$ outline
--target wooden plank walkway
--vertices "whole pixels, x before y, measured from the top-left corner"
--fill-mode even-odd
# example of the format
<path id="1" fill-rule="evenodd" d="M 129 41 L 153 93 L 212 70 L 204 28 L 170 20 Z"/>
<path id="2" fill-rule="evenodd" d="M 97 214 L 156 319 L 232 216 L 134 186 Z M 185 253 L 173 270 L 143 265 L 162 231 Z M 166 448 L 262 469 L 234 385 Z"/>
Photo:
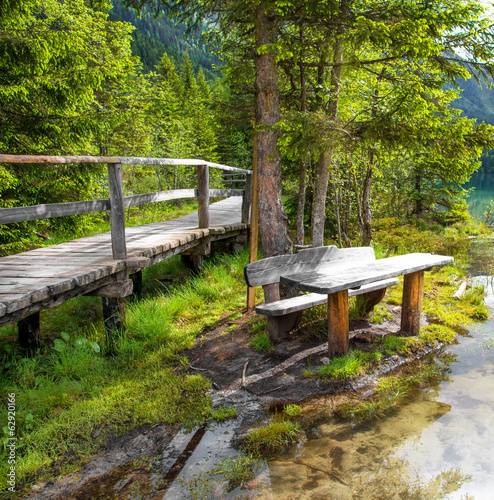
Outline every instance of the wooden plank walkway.
<path id="1" fill-rule="evenodd" d="M 210 205 L 210 227 L 206 229 L 198 229 L 198 212 L 175 219 L 139 226 L 126 228 L 127 258 L 122 260 L 113 260 L 110 232 L 0 258 L 0 326 L 19 321 L 26 316 L 45 308 L 56 306 L 71 298 L 93 292 L 115 281 L 117 273 L 131 274 L 143 268 L 148 267 L 174 255 L 182 253 L 204 243 L 237 236 L 246 231 L 249 225 L 241 222 L 242 210 L 242 197 L 235 196 Z"/>

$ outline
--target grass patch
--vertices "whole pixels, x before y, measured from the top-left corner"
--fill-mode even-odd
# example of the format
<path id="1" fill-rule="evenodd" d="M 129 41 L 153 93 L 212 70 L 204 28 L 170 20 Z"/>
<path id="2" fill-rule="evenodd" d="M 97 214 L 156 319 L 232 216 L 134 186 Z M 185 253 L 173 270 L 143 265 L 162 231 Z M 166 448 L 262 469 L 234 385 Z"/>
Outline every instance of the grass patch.
<path id="1" fill-rule="evenodd" d="M 421 367 L 417 372 L 400 376 L 390 376 L 381 380 L 375 390 L 375 395 L 370 399 L 342 405 L 337 409 L 335 413 L 342 418 L 351 419 L 352 423 L 356 425 L 363 423 L 372 419 L 384 416 L 387 412 L 424 383 L 429 383 L 441 380 L 447 372 L 452 359 L 451 357 L 444 357 L 441 364 L 432 363 Z"/>
<path id="2" fill-rule="evenodd" d="M 265 426 L 253 429 L 249 432 L 244 442 L 244 447 L 247 452 L 256 455 L 272 452 L 282 449 L 286 446 L 297 440 L 300 431 L 298 423 L 293 422 L 289 420 L 278 420 L 273 418 L 270 423 Z"/>
<path id="3" fill-rule="evenodd" d="M 210 420 L 220 423 L 232 418 L 236 418 L 238 414 L 237 415 L 237 410 L 233 407 L 225 408 L 227 407 L 220 407 L 215 409 L 210 412 Z"/>
<path id="4" fill-rule="evenodd" d="M 17 344 L 15 327 L 0 328 L 0 343 L 5 348 L 0 351 L 0 421 L 7 422 L 7 394 L 16 393 L 17 475 L 18 488 L 40 479 L 38 471 L 63 458 L 68 451 L 82 458 L 94 451 L 112 434 L 119 434 L 143 424 L 166 423 L 180 423 L 188 427 L 211 420 L 220 420 L 234 417 L 234 409 L 211 409 L 211 399 L 205 395 L 211 384 L 199 375 L 178 374 L 175 368 L 186 362 L 180 351 L 191 346 L 197 336 L 207 328 L 215 326 L 226 314 L 239 312 L 244 306 L 245 292 L 243 268 L 249 260 L 247 251 L 210 260 L 202 276 L 188 282 L 178 279 L 170 283 L 156 297 L 126 303 L 127 329 L 115 339 L 116 358 L 104 357 L 107 342 L 101 319 L 100 304 L 87 297 L 72 300 L 53 310 L 42 312 L 53 331 L 47 331 L 42 317 L 42 345 L 35 357 L 26 359 Z M 6 452 L 3 446 L 0 452 L 0 488 L 5 488 L 7 467 Z M 96 440 L 92 437 L 96 429 L 101 429 Z M 80 321 L 77 316 L 81 311 L 85 320 Z"/>
<path id="5" fill-rule="evenodd" d="M 377 324 L 381 324 L 385 321 L 390 320 L 392 319 L 392 315 L 388 312 L 385 306 L 379 304 L 374 307 L 374 309 L 369 318 L 369 322 L 372 323 Z"/>
<path id="6" fill-rule="evenodd" d="M 372 365 L 378 362 L 381 358 L 381 353 L 374 351 L 365 352 L 363 351 L 353 351 L 345 355 L 333 357 L 328 365 L 321 366 L 317 371 L 317 375 L 322 378 L 329 378 L 337 380 L 348 380 L 361 374 L 370 369 Z"/>
<path id="7" fill-rule="evenodd" d="M 251 341 L 250 344 L 256 351 L 260 352 L 264 352 L 268 353 L 273 351 L 274 347 L 268 333 L 264 332 L 263 333 L 259 333 L 254 336 Z"/>

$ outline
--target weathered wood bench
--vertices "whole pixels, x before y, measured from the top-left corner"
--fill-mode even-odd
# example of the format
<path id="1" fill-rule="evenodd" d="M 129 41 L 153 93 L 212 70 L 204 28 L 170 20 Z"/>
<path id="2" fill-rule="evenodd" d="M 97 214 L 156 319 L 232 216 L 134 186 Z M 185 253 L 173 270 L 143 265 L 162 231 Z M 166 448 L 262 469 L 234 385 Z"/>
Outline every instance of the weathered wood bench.
<path id="1" fill-rule="evenodd" d="M 263 286 L 275 284 L 279 286 L 281 275 L 294 273 L 313 272 L 322 267 L 326 272 L 333 268 L 340 272 L 346 267 L 350 268 L 370 262 L 375 262 L 374 248 L 368 247 L 360 247 L 344 249 L 339 249 L 335 246 L 329 246 L 303 250 L 293 255 L 286 255 L 267 258 L 248 264 L 244 269 L 245 280 L 249 286 Z M 289 332 L 298 326 L 302 315 L 303 311 L 312 307 L 328 303 L 328 294 L 309 293 L 260 305 L 255 308 L 256 312 L 268 317 L 268 331 L 273 340 L 281 340 L 287 337 Z M 364 314 L 372 311 L 373 307 L 383 299 L 387 287 L 400 283 L 397 278 L 382 279 L 349 290 L 348 296 L 362 295 L 364 299 Z"/>

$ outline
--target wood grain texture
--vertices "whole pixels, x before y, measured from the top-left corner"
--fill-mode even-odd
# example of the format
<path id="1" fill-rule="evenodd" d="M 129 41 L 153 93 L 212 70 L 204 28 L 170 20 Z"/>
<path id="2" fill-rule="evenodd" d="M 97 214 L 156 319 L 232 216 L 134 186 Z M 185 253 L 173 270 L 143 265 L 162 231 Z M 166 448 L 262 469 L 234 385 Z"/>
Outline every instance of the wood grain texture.
<path id="1" fill-rule="evenodd" d="M 122 165 L 118 162 L 113 164 L 108 164 L 108 173 L 111 208 L 111 230 L 112 254 L 114 259 L 125 259 L 127 255 L 125 236 L 125 220 Z"/>
<path id="2" fill-rule="evenodd" d="M 198 189 L 197 187 L 198 195 L 198 210 L 199 228 L 207 228 L 210 226 L 209 205 L 209 170 L 207 166 L 203 165 L 197 165 Z"/>
<path id="3" fill-rule="evenodd" d="M 349 349 L 349 327 L 348 304 L 348 290 L 343 290 L 328 295 L 328 308 L 327 312 L 328 320 L 328 355 L 330 359 L 334 356 L 347 354 Z"/>
<path id="4" fill-rule="evenodd" d="M 19 321 L 22 317 L 45 308 L 54 307 L 71 298 L 88 293 L 109 284 L 119 272 L 132 273 L 199 245 L 206 238 L 213 241 L 234 237 L 247 229 L 249 225 L 241 223 L 241 213 L 242 197 L 234 197 L 212 204 L 210 208 L 210 218 L 213 228 L 198 228 L 198 214 L 194 213 L 177 219 L 140 226 L 125 228 L 128 258 L 114 260 L 112 254 L 110 233 L 104 233 L 26 252 L 0 258 L 0 326 Z"/>
<path id="5" fill-rule="evenodd" d="M 259 305 L 255 309 L 256 313 L 268 316 L 280 316 L 313 307 L 326 304 L 327 302 L 327 294 L 310 293 L 266 304 Z M 398 285 L 399 281 L 396 277 L 391 279 L 378 281 L 365 285 L 358 289 L 348 289 L 349 297 L 365 294 L 377 290 L 385 289 L 386 287 Z"/>
<path id="6" fill-rule="evenodd" d="M 401 321 L 401 332 L 407 335 L 418 335 L 420 328 L 420 324 L 422 304 L 424 276 L 424 271 L 419 271 L 405 275 L 404 280 Z"/>
<path id="7" fill-rule="evenodd" d="M 100 211 L 105 211 L 110 209 L 110 199 L 95 200 L 60 203 L 17 207 L 0 209 L 0 224 L 5 224 L 56 217 L 81 214 Z"/>
<path id="8" fill-rule="evenodd" d="M 309 268 L 302 272 L 287 273 L 280 278 L 281 282 L 288 285 L 295 286 L 304 291 L 329 294 L 346 289 L 358 287 L 377 280 L 386 279 L 449 264 L 455 261 L 453 257 L 422 253 L 413 253 L 394 257 L 382 259 L 371 262 L 361 263 L 336 267 L 330 264 L 322 264 L 316 267 L 311 272 Z"/>
<path id="9" fill-rule="evenodd" d="M 252 287 L 279 282 L 281 274 L 293 275 L 298 279 L 303 280 L 304 276 L 315 274 L 316 270 L 320 269 L 337 271 L 357 263 L 372 262 L 375 260 L 374 250 L 370 247 L 357 247 L 353 248 L 339 249 L 335 246 L 325 246 L 300 251 L 295 254 L 285 255 L 266 258 L 249 264 L 244 269 L 244 273 L 247 284 Z"/>

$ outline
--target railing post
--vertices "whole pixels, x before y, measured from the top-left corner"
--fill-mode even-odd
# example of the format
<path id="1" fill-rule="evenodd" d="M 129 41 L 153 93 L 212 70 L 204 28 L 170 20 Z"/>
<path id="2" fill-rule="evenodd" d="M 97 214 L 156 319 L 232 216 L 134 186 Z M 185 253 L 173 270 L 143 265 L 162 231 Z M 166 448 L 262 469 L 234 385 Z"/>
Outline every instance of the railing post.
<path id="1" fill-rule="evenodd" d="M 108 163 L 108 170 L 111 212 L 111 231 L 112 253 L 114 259 L 125 259 L 127 256 L 125 232 L 125 220 L 122 163 Z M 125 306 L 123 298 L 115 296 L 113 297 L 102 297 L 104 323 L 107 334 L 107 355 L 115 355 L 115 337 L 120 332 L 125 329 Z M 127 278 L 126 271 L 120 271 L 115 275 L 117 282 L 124 282 Z"/>
<path id="2" fill-rule="evenodd" d="M 112 252 L 114 259 L 124 259 L 127 257 L 125 233 L 125 220 L 124 203 L 123 182 L 122 163 L 110 163 L 108 167 L 109 188 L 111 209 L 111 230 Z"/>
<path id="3" fill-rule="evenodd" d="M 197 165 L 198 185 L 198 206 L 199 228 L 210 228 L 209 201 L 209 167 L 206 165 Z"/>
<path id="4" fill-rule="evenodd" d="M 246 178 L 244 187 L 244 191 L 242 207 L 242 217 L 241 221 L 246 224 L 249 222 L 252 196 L 252 186 L 253 174 L 246 174 Z"/>

